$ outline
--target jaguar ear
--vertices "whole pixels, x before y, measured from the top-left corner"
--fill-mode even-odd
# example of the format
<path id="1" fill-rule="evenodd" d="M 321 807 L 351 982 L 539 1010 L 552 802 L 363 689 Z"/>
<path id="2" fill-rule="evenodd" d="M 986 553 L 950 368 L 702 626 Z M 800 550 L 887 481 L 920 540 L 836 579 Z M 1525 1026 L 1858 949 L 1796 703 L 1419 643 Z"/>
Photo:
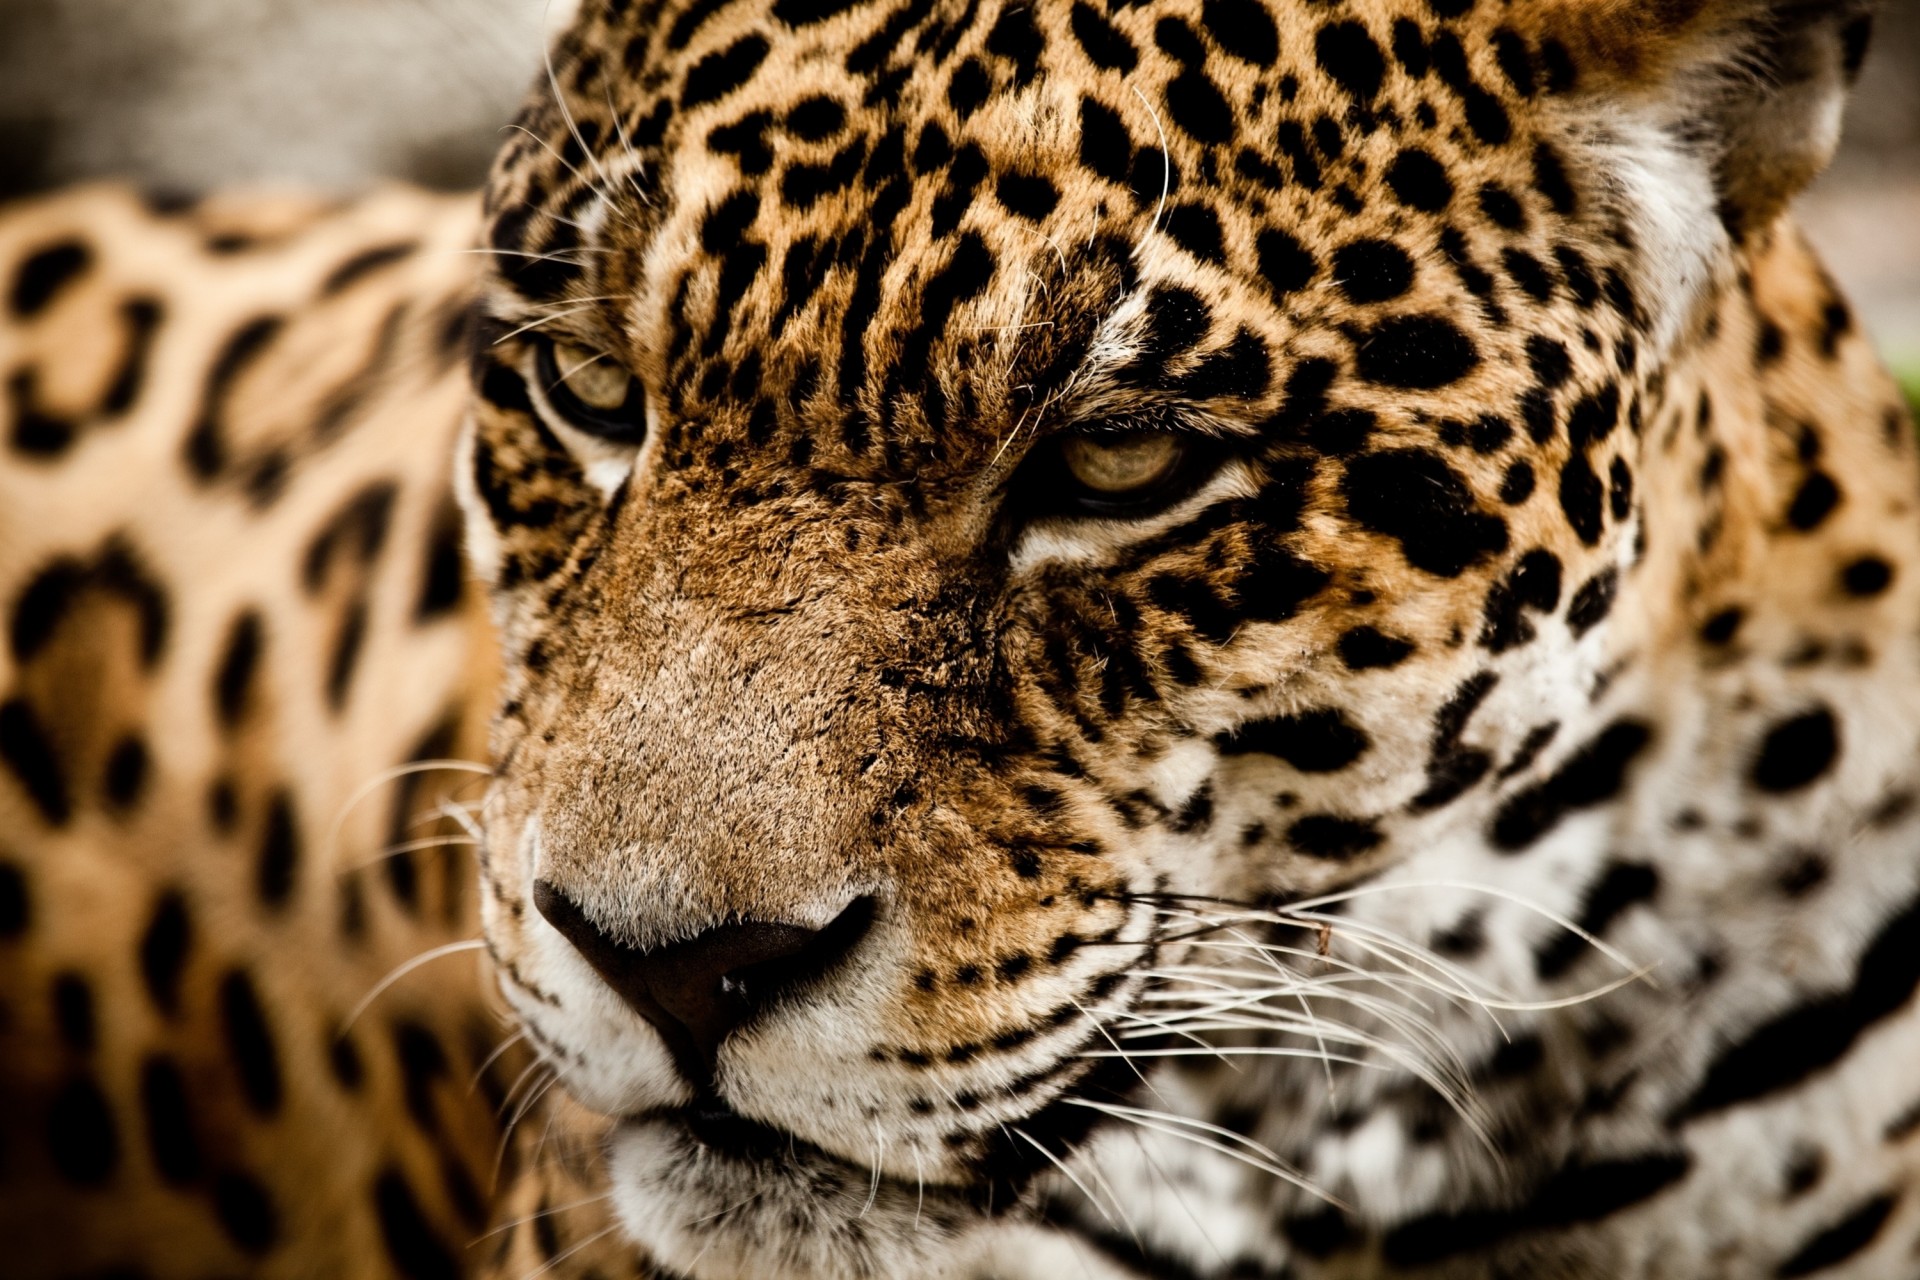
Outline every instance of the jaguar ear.
<path id="1" fill-rule="evenodd" d="M 1766 226 L 1830 161 L 1838 143 L 1845 96 L 1859 72 L 1872 31 L 1874 0 L 1550 0 L 1527 8 L 1542 46 L 1558 45 L 1566 57 L 1554 60 L 1571 71 L 1573 89 L 1615 98 L 1624 94 L 1654 108 L 1657 116 L 1710 165 L 1723 219 L 1736 239 Z"/>

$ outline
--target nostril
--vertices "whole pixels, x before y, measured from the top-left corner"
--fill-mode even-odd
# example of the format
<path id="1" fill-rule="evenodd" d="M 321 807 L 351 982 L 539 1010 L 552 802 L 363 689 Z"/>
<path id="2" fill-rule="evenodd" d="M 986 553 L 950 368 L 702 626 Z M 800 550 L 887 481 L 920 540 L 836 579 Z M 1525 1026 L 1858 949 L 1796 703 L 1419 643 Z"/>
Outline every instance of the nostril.
<path id="1" fill-rule="evenodd" d="M 858 898 L 823 928 L 750 920 L 720 925 L 683 941 L 644 951 L 608 935 L 571 899 L 546 880 L 537 880 L 532 888 L 536 909 L 575 947 L 610 987 L 661 1034 L 681 1070 L 696 1084 L 709 1083 L 720 1044 L 774 999 L 818 980 L 848 955 L 871 926 L 875 908 L 873 898 Z"/>

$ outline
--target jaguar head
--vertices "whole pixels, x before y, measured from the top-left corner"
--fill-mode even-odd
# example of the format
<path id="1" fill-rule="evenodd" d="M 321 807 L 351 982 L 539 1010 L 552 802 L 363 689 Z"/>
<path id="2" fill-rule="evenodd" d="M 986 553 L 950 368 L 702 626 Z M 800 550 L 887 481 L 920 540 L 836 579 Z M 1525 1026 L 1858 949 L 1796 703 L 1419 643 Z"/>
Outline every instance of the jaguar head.
<path id="1" fill-rule="evenodd" d="M 1140 7 L 932 0 L 586 1 L 497 165 L 488 198 L 490 267 L 462 472 L 472 557 L 491 584 L 508 670 L 485 820 L 486 926 L 507 996 L 569 1093 L 613 1121 L 608 1157 L 620 1219 L 652 1257 L 696 1277 L 923 1274 L 1123 1117 L 1164 1050 L 1211 1035 L 1173 995 L 1228 959 L 1203 948 L 1253 920 L 1262 961 L 1293 975 L 1334 916 L 1273 912 L 1360 886 L 1500 879 L 1515 853 L 1561 836 L 1618 787 L 1651 733 L 1595 696 L 1662 613 L 1687 537 L 1658 526 L 1671 482 L 1649 473 L 1651 424 L 1677 400 L 1701 305 L 1832 143 L 1822 124 L 1857 34 L 1851 4 L 1756 28 L 1763 4 L 1200 1 Z M 1734 53 L 1775 59 L 1766 120 L 1717 68 Z M 1300 1107 L 1324 1063 L 1274 1058 L 1266 1099 Z M 1429 888 L 1402 910 L 1433 928 L 1460 914 L 1458 890 Z M 1378 1034 L 1332 1056 L 1368 1061 Z"/>

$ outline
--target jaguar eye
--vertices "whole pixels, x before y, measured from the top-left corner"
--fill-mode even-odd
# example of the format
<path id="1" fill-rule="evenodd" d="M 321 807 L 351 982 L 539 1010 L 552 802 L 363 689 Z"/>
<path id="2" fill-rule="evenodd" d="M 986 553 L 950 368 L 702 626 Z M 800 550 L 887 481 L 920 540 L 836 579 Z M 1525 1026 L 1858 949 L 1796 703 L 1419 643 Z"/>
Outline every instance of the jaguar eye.
<path id="1" fill-rule="evenodd" d="M 639 444 L 644 438 L 646 430 L 645 396 L 639 380 L 615 357 L 567 342 L 545 339 L 537 342 L 537 375 L 549 406 L 571 424 L 584 432 L 616 443 Z"/>
<path id="2" fill-rule="evenodd" d="M 1179 471 L 1187 453 L 1184 443 L 1171 433 L 1142 431 L 1110 437 L 1079 435 L 1067 437 L 1061 444 L 1061 460 L 1069 476 L 1098 500 L 1124 502 L 1158 489 Z"/>

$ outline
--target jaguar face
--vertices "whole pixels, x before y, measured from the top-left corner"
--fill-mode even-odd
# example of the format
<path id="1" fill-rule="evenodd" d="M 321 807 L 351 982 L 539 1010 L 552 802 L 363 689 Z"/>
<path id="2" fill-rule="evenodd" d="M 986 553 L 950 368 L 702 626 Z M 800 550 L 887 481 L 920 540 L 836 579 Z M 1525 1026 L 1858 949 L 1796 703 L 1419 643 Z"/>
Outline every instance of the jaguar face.
<path id="1" fill-rule="evenodd" d="M 1291 902 L 1411 867 L 1438 879 L 1496 865 L 1596 799 L 1534 767 L 1557 732 L 1617 782 L 1646 737 L 1594 721 L 1592 690 L 1643 619 L 1623 578 L 1642 554 L 1637 442 L 1689 313 L 1738 227 L 1728 196 L 1644 104 L 1602 101 L 1622 65 L 1492 5 L 1376 0 L 1347 9 L 1223 0 L 1138 8 L 823 0 L 645 5 L 588 2 L 498 165 L 489 198 L 492 279 L 463 468 L 473 557 L 492 581 L 509 671 L 486 819 L 487 931 L 509 999 L 568 1092 L 608 1117 L 615 1201 L 629 1233 L 667 1266 L 698 1276 L 915 1274 L 1072 1157 L 1148 1079 L 1152 999 L 1204 963 L 1200 905 Z M 1277 1067 L 1276 1098 L 1320 1069 Z"/>

